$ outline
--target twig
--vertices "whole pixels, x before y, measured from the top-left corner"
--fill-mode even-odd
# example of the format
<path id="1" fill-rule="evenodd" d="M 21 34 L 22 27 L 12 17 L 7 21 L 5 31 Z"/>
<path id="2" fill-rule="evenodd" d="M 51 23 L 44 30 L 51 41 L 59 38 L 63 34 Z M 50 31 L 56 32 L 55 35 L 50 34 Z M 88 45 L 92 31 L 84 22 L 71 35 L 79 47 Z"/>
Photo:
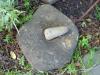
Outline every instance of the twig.
<path id="1" fill-rule="evenodd" d="M 19 34 L 19 31 L 15 23 L 13 21 L 13 24 L 18 34 Z"/>
<path id="2" fill-rule="evenodd" d="M 89 12 L 100 2 L 100 0 L 96 0 L 94 4 L 90 6 L 90 8 L 78 19 L 75 21 L 77 22 L 81 21 L 86 15 L 88 15 Z"/>

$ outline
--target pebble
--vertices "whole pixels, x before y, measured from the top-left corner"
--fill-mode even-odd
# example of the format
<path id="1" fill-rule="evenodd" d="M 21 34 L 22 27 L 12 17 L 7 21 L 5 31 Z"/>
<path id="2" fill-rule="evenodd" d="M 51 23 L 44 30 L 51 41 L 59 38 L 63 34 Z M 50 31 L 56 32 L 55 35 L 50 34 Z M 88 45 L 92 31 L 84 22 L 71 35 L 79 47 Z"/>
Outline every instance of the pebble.
<path id="1" fill-rule="evenodd" d="M 10 51 L 10 54 L 11 58 L 15 60 L 16 58 L 16 54 L 12 51 Z"/>

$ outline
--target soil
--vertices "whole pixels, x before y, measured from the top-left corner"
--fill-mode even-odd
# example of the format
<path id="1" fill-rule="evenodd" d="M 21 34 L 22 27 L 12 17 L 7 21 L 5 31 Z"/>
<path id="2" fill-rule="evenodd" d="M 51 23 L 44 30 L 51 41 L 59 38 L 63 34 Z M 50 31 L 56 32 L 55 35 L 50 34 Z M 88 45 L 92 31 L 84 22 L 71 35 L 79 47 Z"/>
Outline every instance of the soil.
<path id="1" fill-rule="evenodd" d="M 78 18 L 82 15 L 83 15 L 86 10 L 96 1 L 94 0 L 60 0 L 53 5 L 67 16 L 71 18 L 73 17 L 74 18 Z M 94 12 L 93 10 L 90 15 L 92 14 L 93 16 L 93 12 Z"/>
<path id="2" fill-rule="evenodd" d="M 16 53 L 17 57 L 19 57 L 22 53 L 17 43 L 16 38 L 16 31 L 14 28 L 11 33 L 9 33 L 6 31 L 0 32 L 0 69 L 1 69 L 5 71 L 9 69 L 13 69 L 17 67 L 19 69 L 20 69 L 20 65 L 18 65 L 18 61 L 17 59 L 15 60 L 12 59 L 9 53 L 11 52 L 9 51 L 12 51 Z M 60 0 L 54 4 L 52 5 L 55 7 L 67 16 L 71 18 L 73 21 L 81 16 L 91 5 L 96 0 Z M 95 10 L 92 10 L 88 15 L 88 17 L 86 17 L 92 21 L 89 22 L 85 19 L 81 22 L 76 23 L 76 27 L 77 26 L 79 30 L 80 36 L 84 36 L 91 35 L 92 39 L 91 37 L 90 43 L 91 47 L 100 46 L 100 21 L 96 20 L 95 17 L 95 13 L 94 15 Z M 7 44 L 6 41 L 5 43 L 3 39 L 6 34 L 11 34 L 11 35 L 13 38 L 13 43 Z M 35 8 L 37 6 L 38 8 L 38 5 L 42 4 L 44 3 L 42 3 L 38 0 L 34 2 L 31 3 L 35 4 Z M 81 26 L 82 22 L 85 22 L 86 24 L 86 26 L 84 27 Z M 82 51 L 83 53 L 84 55 L 84 51 Z"/>
<path id="3" fill-rule="evenodd" d="M 17 53 L 21 50 L 20 49 L 16 41 L 16 37 L 15 39 L 16 35 L 16 31 L 14 30 L 13 29 L 12 33 L 8 33 L 7 31 L 0 32 L 0 68 L 4 70 L 5 71 L 9 69 L 15 68 L 18 64 L 18 60 L 13 60 L 10 55 L 10 51 L 12 51 L 16 53 L 17 56 L 19 54 Z M 7 44 L 4 40 L 4 37 L 8 34 L 10 34 L 11 35 L 13 40 L 12 39 L 12 43 Z"/>

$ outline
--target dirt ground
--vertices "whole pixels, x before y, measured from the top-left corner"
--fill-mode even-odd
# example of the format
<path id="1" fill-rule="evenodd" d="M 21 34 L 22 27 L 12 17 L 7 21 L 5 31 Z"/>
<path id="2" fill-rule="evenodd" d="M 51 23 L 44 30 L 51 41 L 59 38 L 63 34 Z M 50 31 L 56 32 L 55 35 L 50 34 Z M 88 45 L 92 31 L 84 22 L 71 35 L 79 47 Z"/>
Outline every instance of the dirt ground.
<path id="1" fill-rule="evenodd" d="M 0 32 L 0 68 L 4 70 L 4 71 L 10 69 L 16 68 L 16 67 L 20 69 L 21 69 L 20 65 L 18 65 L 18 60 L 15 60 L 11 59 L 10 54 L 9 55 L 10 51 L 14 51 L 16 54 L 18 58 L 22 52 L 21 51 L 17 43 L 16 38 L 16 32 L 14 28 L 11 33 L 9 33 L 6 31 Z M 60 0 L 54 4 L 52 5 L 55 7 L 67 16 L 73 20 L 74 20 L 78 18 L 82 15 L 83 15 L 86 10 L 92 5 L 95 0 Z M 91 11 L 88 15 L 86 19 L 85 19 L 81 22 L 76 23 L 76 25 L 78 28 L 80 35 L 81 36 L 91 35 L 92 37 L 90 41 L 90 45 L 93 47 L 96 46 L 100 46 L 100 21 L 96 20 L 95 15 L 95 9 Z M 3 39 L 6 34 L 11 34 L 13 37 L 13 43 L 9 44 L 5 43 Z M 37 3 L 35 3 L 36 5 L 34 6 L 37 6 L 41 4 L 44 4 L 42 3 L 41 2 L 37 0 Z M 84 22 L 86 23 L 86 26 L 82 27 L 84 26 L 81 25 L 83 21 Z M 85 20 L 88 19 L 89 19 L 89 21 Z"/>
<path id="2" fill-rule="evenodd" d="M 58 2 L 53 5 L 67 16 L 71 18 L 73 17 L 74 18 L 78 18 L 83 14 L 84 14 L 85 11 L 92 5 L 95 0 L 59 0 Z M 92 10 L 91 14 L 93 15 L 94 10 L 93 12 Z"/>

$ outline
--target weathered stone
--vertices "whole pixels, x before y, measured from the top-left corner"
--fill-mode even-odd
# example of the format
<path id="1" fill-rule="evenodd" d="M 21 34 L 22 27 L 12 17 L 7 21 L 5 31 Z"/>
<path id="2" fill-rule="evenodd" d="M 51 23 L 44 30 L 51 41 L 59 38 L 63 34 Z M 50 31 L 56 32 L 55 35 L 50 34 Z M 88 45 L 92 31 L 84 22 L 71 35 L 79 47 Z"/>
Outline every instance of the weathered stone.
<path id="1" fill-rule="evenodd" d="M 100 75 L 100 65 L 99 65 L 95 67 L 89 72 L 89 75 Z"/>
<path id="2" fill-rule="evenodd" d="M 82 75 L 100 75 L 100 57 L 99 59 L 100 55 L 100 50 L 99 50 L 96 52 L 95 53 L 92 59 L 94 60 L 90 62 L 93 63 L 92 66 L 89 67 L 87 66 L 91 64 L 88 64 L 89 58 L 90 58 L 90 54 L 85 55 L 85 57 L 83 59 L 85 67 L 86 70 L 87 68 L 87 71 L 85 73 L 84 71 Z"/>
<path id="3" fill-rule="evenodd" d="M 57 1 L 59 0 L 41 0 L 45 3 L 52 4 L 56 2 Z"/>
<path id="4" fill-rule="evenodd" d="M 81 75 L 100 75 L 100 65 L 99 65 L 95 67 L 94 67 L 87 72 L 85 72 Z"/>
<path id="5" fill-rule="evenodd" d="M 19 31 L 20 35 L 17 35 L 17 38 L 19 45 L 23 52 L 25 56 L 29 62 L 32 66 L 34 68 L 38 70 L 44 71 L 51 70 L 63 67 L 65 64 L 70 62 L 73 52 L 77 44 L 79 33 L 78 35 L 78 31 L 77 28 L 69 18 L 64 15 L 59 11 L 57 9 L 50 5 L 45 4 L 45 5 L 40 6 L 37 10 L 33 16 L 32 20 L 31 20 L 23 26 L 22 27 Z M 56 27 L 58 26 L 67 26 L 69 30 L 69 32 L 63 35 L 49 41 L 46 40 L 44 34 L 44 30 L 47 28 L 52 27 Z"/>
<path id="6" fill-rule="evenodd" d="M 99 65 L 100 63 L 100 59 L 97 57 L 100 57 L 100 53 L 99 49 L 96 53 L 95 51 L 94 54 L 92 56 L 92 61 L 90 61 L 94 64 Z M 87 68 L 89 68 L 88 64 L 87 64 L 90 58 L 91 58 L 91 54 L 88 54 L 84 56 L 83 60 L 84 64 L 86 67 Z"/>

